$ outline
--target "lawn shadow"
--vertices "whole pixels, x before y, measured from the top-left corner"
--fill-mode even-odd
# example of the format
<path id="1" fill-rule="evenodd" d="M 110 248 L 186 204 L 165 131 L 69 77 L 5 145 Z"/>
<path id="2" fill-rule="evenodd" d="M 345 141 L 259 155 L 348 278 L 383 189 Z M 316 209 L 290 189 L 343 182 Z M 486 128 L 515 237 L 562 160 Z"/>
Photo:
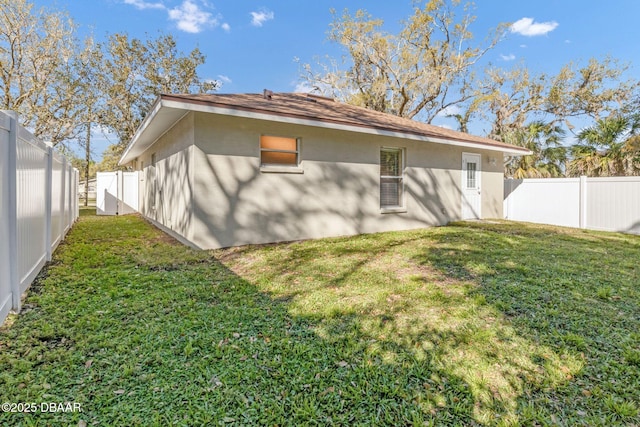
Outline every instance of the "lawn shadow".
<path id="1" fill-rule="evenodd" d="M 526 337 L 521 336 L 502 319 L 498 311 L 473 294 L 473 286 L 459 266 L 449 265 L 444 273 L 412 259 L 432 247 L 430 230 L 405 233 L 389 233 L 271 246 L 263 252 L 258 248 L 245 248 L 242 256 L 251 261 L 235 263 L 226 257 L 226 250 L 216 251 L 236 274 L 249 280 L 276 301 L 285 302 L 287 311 L 296 318 L 311 322 L 315 334 L 333 347 L 345 349 L 344 363 L 355 357 L 358 366 L 374 366 L 376 370 L 390 370 L 403 390 L 402 399 L 405 403 L 420 402 L 420 415 L 438 423 L 484 424 L 517 423 L 532 417 L 544 418 L 547 414 L 519 414 L 518 401 L 523 394 L 539 388 L 560 386 L 582 369 L 583 359 L 556 353 L 548 347 L 540 347 Z"/>
<path id="2" fill-rule="evenodd" d="M 590 358 L 601 356 L 574 348 L 582 331 L 570 316 L 549 314 L 558 291 L 550 277 L 542 274 L 548 259 L 529 247 L 531 241 L 548 239 L 548 233 L 501 225 L 489 226 L 462 224 L 453 227 L 201 252 L 183 246 L 135 216 L 110 217 L 84 216 L 71 231 L 44 278 L 41 292 L 28 297 L 31 309 L 0 335 L 0 363 L 8 367 L 0 376 L 0 397 L 6 401 L 77 401 L 83 404 L 83 413 L 30 414 L 30 423 L 149 425 L 209 425 L 219 423 L 243 425 L 478 425 L 557 424 L 559 420 L 574 420 L 579 410 L 591 416 L 591 410 L 575 381 L 590 381 Z M 632 422 L 634 414 L 612 400 L 609 406 L 593 408 L 614 413 L 606 420 Z M 26 422 L 26 415 L 0 414 L 0 423 Z M 624 260 L 609 267 L 637 272 L 635 265 Z M 605 324 L 620 331 L 636 324 L 625 316 L 621 325 Z M 603 381 L 615 378 L 619 386 L 632 387 L 627 380 L 604 373 Z M 609 304 L 622 292 L 612 280 Z M 575 335 L 571 345 L 558 345 L 558 335 L 570 341 L 569 331 Z M 585 243 L 594 258 L 604 249 Z M 548 331 L 535 323 L 547 317 Z M 639 248 L 615 241 L 625 251 Z M 561 304 L 556 310 L 570 309 L 567 298 Z M 629 315 L 636 313 L 625 305 L 620 311 Z M 584 239 L 599 240 L 600 236 L 587 234 Z M 516 289 L 531 293 L 517 296 Z M 565 260 L 568 269 L 576 260 Z M 539 289 L 532 286 L 538 276 Z"/>
<path id="3" fill-rule="evenodd" d="M 548 414 L 556 411 L 556 419 L 573 419 L 591 425 L 606 425 L 640 421 L 635 390 L 640 386 L 637 373 L 640 357 L 640 316 L 638 278 L 640 274 L 640 239 L 635 236 L 542 226 L 532 224 L 503 222 L 494 224 L 480 223 L 453 223 L 450 232 L 431 235 L 433 244 L 429 249 L 412 255 L 414 262 L 426 268 L 438 270 L 444 276 L 470 283 L 468 297 L 479 298 L 505 319 L 518 337 L 525 337 L 538 348 L 529 355 L 529 360 L 540 368 L 538 374 L 548 373 L 549 350 L 559 356 L 557 368 L 567 377 L 561 387 L 551 387 L 547 384 L 529 389 L 525 396 L 520 396 L 517 403 L 520 413 L 536 406 Z M 557 404 L 550 402 L 571 402 L 572 411 L 558 412 Z"/>
<path id="4" fill-rule="evenodd" d="M 188 249 L 144 222 L 139 216 L 102 217 L 90 215 L 81 218 L 55 256 L 55 260 L 42 278 L 42 292 L 28 296 L 30 310 L 0 333 L 0 362 L 5 368 L 0 376 L 0 398 L 8 402 L 79 402 L 82 412 L 42 412 L 35 414 L 0 413 L 0 424 L 21 425 L 77 424 L 136 425 L 208 425 L 222 423 L 245 425 L 376 425 L 473 424 L 473 400 L 462 380 L 439 369 L 428 354 L 418 355 L 406 350 L 405 345 L 370 334 L 359 315 L 335 311 L 333 316 L 296 311 L 296 297 L 287 300 L 250 279 L 240 276 L 209 252 Z M 252 260 L 248 250 L 235 260 Z M 343 272 L 335 280 L 346 281 L 350 272 Z"/>

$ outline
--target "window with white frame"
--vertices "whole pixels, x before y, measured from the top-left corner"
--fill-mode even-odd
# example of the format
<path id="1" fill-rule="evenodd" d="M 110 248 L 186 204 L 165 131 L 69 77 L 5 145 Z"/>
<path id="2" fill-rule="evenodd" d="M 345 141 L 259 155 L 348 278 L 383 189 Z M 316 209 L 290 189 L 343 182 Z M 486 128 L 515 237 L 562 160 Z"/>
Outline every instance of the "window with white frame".
<path id="1" fill-rule="evenodd" d="M 399 208 L 404 206 L 403 185 L 403 149 L 395 148 L 381 148 L 380 153 L 380 208 Z"/>
<path id="2" fill-rule="evenodd" d="M 263 135 L 260 138 L 260 156 L 261 166 L 298 166 L 299 162 L 299 154 L 300 142 L 299 138 L 284 137 Z"/>

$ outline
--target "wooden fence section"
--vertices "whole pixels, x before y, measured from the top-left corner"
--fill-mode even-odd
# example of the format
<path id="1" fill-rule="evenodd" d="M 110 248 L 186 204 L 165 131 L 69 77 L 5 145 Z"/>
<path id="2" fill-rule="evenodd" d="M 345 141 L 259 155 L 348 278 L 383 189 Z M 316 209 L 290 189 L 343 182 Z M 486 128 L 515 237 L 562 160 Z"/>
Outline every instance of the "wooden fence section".
<path id="1" fill-rule="evenodd" d="M 78 171 L 70 166 L 66 158 L 54 152 L 52 147 L 39 140 L 18 124 L 16 113 L 0 111 L 0 325 L 11 309 L 19 313 L 21 306 L 21 298 L 45 263 L 51 259 L 51 254 L 62 240 L 78 216 Z"/>
<path id="2" fill-rule="evenodd" d="M 527 179 L 506 179 L 504 185 L 504 217 L 513 220 L 598 230 L 623 232 L 640 234 L 640 177 L 623 177 L 589 178 L 583 176 L 579 178 Z"/>

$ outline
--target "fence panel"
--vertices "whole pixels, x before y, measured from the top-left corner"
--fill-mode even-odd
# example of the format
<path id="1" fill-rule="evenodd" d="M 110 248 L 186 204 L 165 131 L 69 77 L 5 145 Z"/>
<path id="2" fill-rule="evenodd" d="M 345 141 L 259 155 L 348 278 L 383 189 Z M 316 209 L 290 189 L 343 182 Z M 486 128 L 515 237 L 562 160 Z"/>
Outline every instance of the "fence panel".
<path id="1" fill-rule="evenodd" d="M 593 178 L 581 177 L 576 178 L 505 180 L 504 212 L 505 218 L 513 220 L 607 231 L 614 231 L 640 234 L 640 177 L 627 177 Z"/>
<path id="2" fill-rule="evenodd" d="M 19 128 L 17 144 L 17 204 L 16 208 L 17 218 L 17 242 L 20 288 L 21 295 L 30 284 L 45 263 L 47 254 L 46 223 L 47 212 L 45 208 L 47 179 L 46 178 L 49 151 L 48 147 L 23 129 Z"/>
<path id="3" fill-rule="evenodd" d="M 96 211 L 97 215 L 118 215 L 118 172 L 98 172 L 96 179 Z"/>
<path id="4" fill-rule="evenodd" d="M 64 206 L 65 210 L 64 223 L 64 235 L 66 235 L 70 228 L 72 224 L 72 207 L 73 205 L 71 201 L 72 199 L 71 189 L 72 179 L 72 169 L 66 166 L 65 171 L 64 184 L 66 187 L 64 194 Z M 75 197 L 77 197 L 78 192 L 76 187 Z"/>
<path id="5" fill-rule="evenodd" d="M 116 171 L 114 172 L 98 172 L 96 179 L 96 211 L 97 215 L 123 215 L 138 212 L 139 208 L 139 176 L 137 171 L 130 172 Z"/>
<path id="6" fill-rule="evenodd" d="M 587 228 L 608 231 L 621 231 L 640 234 L 640 177 L 615 177 L 611 178 L 587 178 L 588 188 L 587 207 Z"/>
<path id="7" fill-rule="evenodd" d="M 120 194 L 121 194 L 119 214 L 126 214 L 138 212 L 139 208 L 139 175 L 138 171 L 133 171 L 131 172 L 121 172 L 121 189 Z"/>
<path id="8" fill-rule="evenodd" d="M 52 162 L 52 182 L 57 184 L 51 186 L 51 231 L 52 235 L 51 242 L 51 251 L 55 250 L 55 249 L 62 239 L 64 227 L 63 220 L 64 211 L 63 200 L 63 187 L 61 184 L 63 179 L 64 161 L 63 157 L 56 153 L 53 155 Z"/>
<path id="9" fill-rule="evenodd" d="M 52 250 L 56 247 L 78 216 L 77 188 L 78 182 L 78 172 L 69 165 L 63 157 L 54 153 L 52 148 L 36 138 L 25 129 L 17 124 L 17 114 L 0 111 L 0 325 L 11 309 L 19 313 L 21 306 L 21 298 L 45 263 L 50 259 Z"/>
<path id="10" fill-rule="evenodd" d="M 12 294 L 10 272 L 10 258 L 9 243 L 10 226 L 9 217 L 10 213 L 9 204 L 9 149 L 10 127 L 11 124 L 9 116 L 0 112 L 0 325 L 12 307 Z"/>
<path id="11" fill-rule="evenodd" d="M 580 178 L 569 178 L 567 179 L 511 179 L 505 180 L 505 199 L 504 208 L 505 218 L 520 221 L 575 227 L 580 227 Z"/>

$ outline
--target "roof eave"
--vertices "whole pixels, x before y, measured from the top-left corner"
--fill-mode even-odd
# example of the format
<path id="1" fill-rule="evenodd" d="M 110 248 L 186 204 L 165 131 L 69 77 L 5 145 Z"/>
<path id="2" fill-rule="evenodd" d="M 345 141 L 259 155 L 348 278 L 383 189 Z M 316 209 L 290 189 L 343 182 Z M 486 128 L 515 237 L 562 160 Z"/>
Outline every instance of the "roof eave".
<path id="1" fill-rule="evenodd" d="M 123 165 L 129 163 L 155 143 L 158 137 L 163 134 L 174 125 L 176 121 L 190 111 L 208 113 L 270 121 L 326 128 L 385 136 L 456 146 L 494 151 L 509 155 L 530 155 L 531 151 L 516 146 L 508 147 L 499 144 L 493 145 L 486 143 L 467 141 L 431 136 L 409 132 L 402 132 L 372 127 L 368 127 L 330 122 L 299 116 L 295 116 L 252 110 L 225 105 L 200 102 L 192 102 L 187 99 L 173 97 L 169 95 L 160 95 L 156 101 L 150 113 L 144 120 L 124 152 L 118 164 Z M 134 150 L 137 144 L 140 144 L 154 119 L 159 115 L 160 111 L 166 109 L 180 111 L 184 114 L 176 114 L 174 121 L 164 121 L 154 133 L 158 136 L 146 142 L 145 146 L 140 150 Z"/>
<path id="2" fill-rule="evenodd" d="M 120 159 L 117 165 L 121 166 L 130 162 L 135 158 L 129 158 L 130 153 L 136 144 L 157 114 L 162 107 L 162 95 L 159 95 L 155 101 L 149 114 L 145 118 L 141 124 L 136 131 L 134 135 L 122 154 Z"/>
<path id="3" fill-rule="evenodd" d="M 183 99 L 177 100 L 167 96 L 163 101 L 163 105 L 170 108 L 181 108 L 186 110 L 232 116 L 264 120 L 326 128 L 372 134 L 437 143 L 441 144 L 483 149 L 502 152 L 506 154 L 521 155 L 532 154 L 529 150 L 515 146 L 507 147 L 498 144 L 492 145 L 484 143 L 441 138 L 408 132 L 400 132 L 371 127 L 365 127 L 347 124 L 343 124 L 299 117 L 234 108 L 230 106 L 211 105 L 200 102 L 191 102 Z"/>

